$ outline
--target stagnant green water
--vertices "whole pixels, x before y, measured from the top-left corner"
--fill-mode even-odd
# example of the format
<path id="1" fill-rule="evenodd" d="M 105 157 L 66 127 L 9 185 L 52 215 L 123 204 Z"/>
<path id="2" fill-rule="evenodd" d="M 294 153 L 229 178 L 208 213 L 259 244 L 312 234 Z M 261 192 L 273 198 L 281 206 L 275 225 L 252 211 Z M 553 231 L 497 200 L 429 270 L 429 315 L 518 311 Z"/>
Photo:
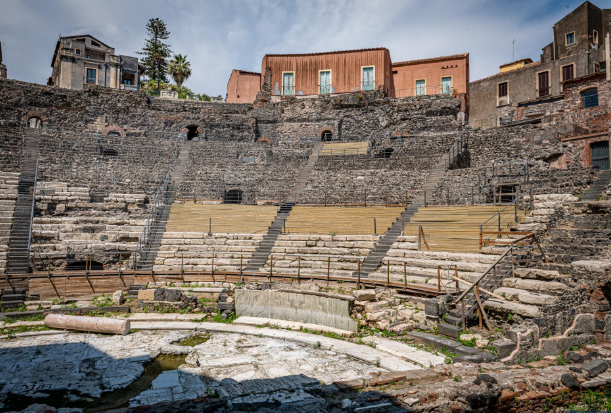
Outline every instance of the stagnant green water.
<path id="1" fill-rule="evenodd" d="M 182 341 L 178 342 L 178 345 L 182 346 L 186 346 L 193 347 L 202 344 L 206 342 L 210 339 L 210 335 L 204 335 L 206 334 L 202 335 L 195 335 Z"/>
<path id="2" fill-rule="evenodd" d="M 16 410 L 19 411 L 24 409 L 30 405 L 36 403 L 43 403 L 57 408 L 64 407 L 74 407 L 81 408 L 87 413 L 119 408 L 128 406 L 129 400 L 137 396 L 144 391 L 150 388 L 153 380 L 159 376 L 163 371 L 176 370 L 180 365 L 185 364 L 186 355 L 161 355 L 151 363 L 145 366 L 144 373 L 137 379 L 126 387 L 102 394 L 99 398 L 93 398 L 86 396 L 77 400 L 71 400 L 65 397 L 66 391 L 44 391 L 50 397 L 38 398 L 28 397 L 23 395 L 13 394 L 9 393 L 6 399 L 4 408 L 8 411 Z M 197 338 L 202 339 L 200 335 L 192 338 Z M 204 343 L 210 337 L 205 337 Z"/>

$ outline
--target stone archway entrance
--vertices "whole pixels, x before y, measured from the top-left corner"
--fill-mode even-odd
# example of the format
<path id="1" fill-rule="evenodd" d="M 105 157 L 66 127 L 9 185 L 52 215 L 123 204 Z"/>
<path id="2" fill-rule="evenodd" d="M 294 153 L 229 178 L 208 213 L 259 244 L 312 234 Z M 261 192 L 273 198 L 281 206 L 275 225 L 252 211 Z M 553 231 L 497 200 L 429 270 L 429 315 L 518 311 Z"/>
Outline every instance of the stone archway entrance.
<path id="1" fill-rule="evenodd" d="M 186 132 L 187 138 L 187 140 L 192 140 L 199 137 L 199 130 L 198 125 L 192 124 L 186 126 L 187 134 Z"/>
<path id="2" fill-rule="evenodd" d="M 243 195 L 242 190 L 238 189 L 230 189 L 232 190 L 227 190 L 224 195 L 224 203 L 227 204 L 238 204 L 242 203 L 242 199 Z"/>
<path id="3" fill-rule="evenodd" d="M 321 141 L 325 142 L 332 141 L 333 137 L 333 135 L 331 131 L 330 130 L 326 130 L 321 133 Z"/>

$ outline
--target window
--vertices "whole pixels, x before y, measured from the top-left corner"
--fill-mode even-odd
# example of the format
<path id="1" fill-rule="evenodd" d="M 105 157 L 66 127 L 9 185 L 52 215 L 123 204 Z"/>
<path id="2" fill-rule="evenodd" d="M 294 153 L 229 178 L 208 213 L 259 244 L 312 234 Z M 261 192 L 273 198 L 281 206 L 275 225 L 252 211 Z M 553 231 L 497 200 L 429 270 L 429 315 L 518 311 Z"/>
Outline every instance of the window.
<path id="1" fill-rule="evenodd" d="M 566 46 L 571 45 L 575 43 L 575 33 L 573 32 L 566 34 Z"/>
<path id="2" fill-rule="evenodd" d="M 600 64 L 596 62 L 594 62 L 594 71 L 595 73 L 600 71 Z"/>
<path id="3" fill-rule="evenodd" d="M 101 45 L 97 42 L 93 40 L 91 40 L 91 44 L 92 46 L 101 47 Z"/>
<path id="4" fill-rule="evenodd" d="M 546 72 L 542 72 L 538 73 L 538 79 L 537 77 L 538 85 L 538 93 L 539 97 L 548 96 L 550 93 L 549 72 L 545 71 Z"/>
<path id="5" fill-rule="evenodd" d="M 78 56 L 82 55 L 81 54 L 81 50 L 79 49 L 75 49 L 75 54 Z"/>
<path id="6" fill-rule="evenodd" d="M 599 31 L 593 30 L 593 33 L 592 40 L 594 44 L 598 44 L 599 43 L 599 39 L 598 32 Z"/>
<path id="7" fill-rule="evenodd" d="M 442 90 L 442 94 L 451 94 L 452 90 L 452 77 L 442 77 L 441 82 Z"/>
<path id="8" fill-rule="evenodd" d="M 283 72 L 282 94 L 287 96 L 291 96 L 295 94 L 294 79 L 294 72 Z"/>
<path id="9" fill-rule="evenodd" d="M 420 79 L 422 80 L 416 80 L 416 96 L 426 95 L 426 80 L 424 79 Z"/>
<path id="10" fill-rule="evenodd" d="M 563 66 L 562 69 L 562 81 L 566 81 L 574 78 L 574 69 L 572 63 L 571 65 Z"/>
<path id="11" fill-rule="evenodd" d="M 375 84 L 374 75 L 375 77 L 374 69 L 373 65 L 369 67 L 363 67 L 362 70 L 362 90 L 374 90 Z"/>
<path id="12" fill-rule="evenodd" d="M 594 89 L 589 89 L 581 93 L 582 99 L 582 107 L 585 108 L 595 107 L 599 105 L 598 98 L 598 89 L 596 88 L 592 88 Z"/>
<path id="13" fill-rule="evenodd" d="M 498 84 L 498 97 L 506 97 L 508 93 L 508 86 L 507 82 L 503 82 L 503 83 Z"/>
<path id="14" fill-rule="evenodd" d="M 89 69 L 88 67 L 87 72 L 87 74 L 86 83 L 91 84 L 96 84 L 96 69 Z"/>
<path id="15" fill-rule="evenodd" d="M 319 94 L 330 94 L 331 92 L 331 71 L 329 70 L 325 70 L 323 71 L 319 71 Z"/>

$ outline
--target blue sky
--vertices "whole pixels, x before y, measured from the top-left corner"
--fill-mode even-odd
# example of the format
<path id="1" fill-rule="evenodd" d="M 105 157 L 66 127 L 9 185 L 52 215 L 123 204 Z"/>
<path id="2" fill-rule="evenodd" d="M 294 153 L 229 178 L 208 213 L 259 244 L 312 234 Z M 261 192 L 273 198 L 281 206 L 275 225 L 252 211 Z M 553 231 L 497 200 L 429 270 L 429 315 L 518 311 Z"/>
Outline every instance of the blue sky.
<path id="1" fill-rule="evenodd" d="M 51 73 L 50 63 L 58 35 L 91 34 L 116 49 L 117 53 L 132 56 L 144 45 L 146 21 L 157 16 L 166 22 L 171 33 L 168 42 L 175 53 L 187 54 L 194 74 L 184 85 L 196 92 L 225 96 L 227 81 L 233 68 L 260 72 L 262 56 L 267 53 L 304 53 L 376 47 L 388 47 L 393 61 L 399 61 L 470 52 L 471 81 L 497 73 L 499 65 L 512 61 L 512 40 L 515 39 L 515 59 L 527 57 L 538 60 L 543 46 L 552 41 L 552 25 L 583 1 L 559 0 L 313 0 L 78 0 L 0 0 L 0 40 L 9 78 L 44 84 Z M 601 8 L 611 8 L 611 1 L 593 0 Z"/>

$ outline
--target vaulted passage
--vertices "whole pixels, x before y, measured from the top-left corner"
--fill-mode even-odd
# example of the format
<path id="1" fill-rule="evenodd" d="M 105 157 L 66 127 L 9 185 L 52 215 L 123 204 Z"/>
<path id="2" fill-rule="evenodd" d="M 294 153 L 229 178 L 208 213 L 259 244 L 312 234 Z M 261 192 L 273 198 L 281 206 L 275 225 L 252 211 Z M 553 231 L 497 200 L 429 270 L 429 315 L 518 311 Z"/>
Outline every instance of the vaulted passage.
<path id="1" fill-rule="evenodd" d="M 199 137 L 198 125 L 192 124 L 191 125 L 187 125 L 186 128 L 188 130 L 187 135 L 187 140 L 191 140 L 197 137 Z"/>
<path id="2" fill-rule="evenodd" d="M 67 264 L 65 269 L 68 271 L 73 271 L 94 270 L 103 270 L 104 268 L 103 264 L 99 262 L 95 261 L 90 261 L 87 267 L 87 261 L 81 260 L 82 261 L 77 261 Z"/>
<path id="3" fill-rule="evenodd" d="M 224 199 L 224 203 L 229 204 L 238 204 L 242 203 L 242 191 L 238 189 L 233 189 L 225 192 Z"/>

